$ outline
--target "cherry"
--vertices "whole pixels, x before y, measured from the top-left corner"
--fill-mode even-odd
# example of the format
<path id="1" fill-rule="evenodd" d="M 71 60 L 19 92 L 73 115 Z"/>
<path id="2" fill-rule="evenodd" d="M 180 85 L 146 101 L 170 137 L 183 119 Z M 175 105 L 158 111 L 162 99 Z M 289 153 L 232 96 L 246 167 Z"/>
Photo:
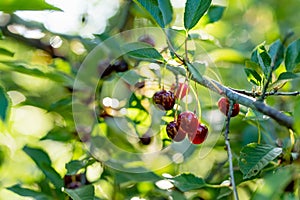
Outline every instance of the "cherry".
<path id="1" fill-rule="evenodd" d="M 156 92 L 153 97 L 153 100 L 154 102 L 160 109 L 165 110 L 171 110 L 173 107 L 175 103 L 175 98 L 173 92 L 164 90 L 162 90 L 157 92 Z"/>
<path id="2" fill-rule="evenodd" d="M 187 111 L 180 113 L 178 116 L 177 122 L 179 126 L 179 131 L 182 131 L 186 133 L 187 134 L 194 134 L 196 133 L 199 122 L 197 117 L 194 113 L 189 111 Z"/>
<path id="3" fill-rule="evenodd" d="M 155 45 L 155 40 L 149 35 L 143 35 L 139 37 L 138 41 L 146 43 L 152 46 L 153 48 Z"/>
<path id="4" fill-rule="evenodd" d="M 186 133 L 182 131 L 178 131 L 179 127 L 178 128 L 178 123 L 175 121 L 171 121 L 173 122 L 168 123 L 166 127 L 166 130 L 168 137 L 177 142 L 179 142 L 183 140 L 185 138 L 186 134 Z"/>
<path id="5" fill-rule="evenodd" d="M 140 137 L 140 142 L 144 145 L 149 145 L 151 142 L 151 137 L 149 133 L 147 132 Z"/>
<path id="6" fill-rule="evenodd" d="M 188 137 L 190 141 L 194 144 L 199 144 L 203 143 L 206 138 L 208 133 L 208 129 L 206 125 L 204 124 L 199 124 L 197 128 L 197 130 L 195 134 L 188 134 Z"/>
<path id="7" fill-rule="evenodd" d="M 222 97 L 221 97 L 218 102 L 218 105 L 219 109 L 223 114 L 227 116 L 229 109 L 229 107 L 230 103 L 228 98 Z M 231 117 L 233 117 L 239 114 L 239 105 L 238 103 L 234 103 L 231 115 Z"/>
<path id="8" fill-rule="evenodd" d="M 188 85 L 185 83 L 179 83 L 177 87 L 175 84 L 172 85 L 171 90 L 174 91 L 175 95 L 175 98 L 179 98 L 181 99 L 185 97 L 188 91 Z"/>

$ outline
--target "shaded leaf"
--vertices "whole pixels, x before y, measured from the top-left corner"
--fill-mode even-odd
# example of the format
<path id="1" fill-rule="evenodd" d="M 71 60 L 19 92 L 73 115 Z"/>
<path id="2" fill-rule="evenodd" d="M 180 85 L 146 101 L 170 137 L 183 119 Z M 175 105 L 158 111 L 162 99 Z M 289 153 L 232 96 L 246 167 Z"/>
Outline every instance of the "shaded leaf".
<path id="1" fill-rule="evenodd" d="M 274 173 L 272 173 L 264 177 L 262 186 L 257 189 L 251 199 L 256 200 L 277 199 L 283 193 L 286 186 L 290 183 L 293 178 L 293 169 L 291 166 L 287 166 L 289 167 L 280 168 Z"/>
<path id="2" fill-rule="evenodd" d="M 199 189 L 205 187 L 206 185 L 205 181 L 201 178 L 194 176 L 196 175 L 190 174 L 186 174 L 186 173 L 177 176 L 173 178 L 172 177 L 173 183 L 180 191 L 185 192 L 192 190 Z"/>
<path id="3" fill-rule="evenodd" d="M 63 191 L 70 197 L 74 200 L 94 200 L 95 196 L 94 195 L 95 191 L 94 190 L 94 186 L 92 185 L 85 185 L 85 186 L 75 189 L 64 189 Z"/>
<path id="4" fill-rule="evenodd" d="M 26 145 L 23 149 L 24 152 L 31 157 L 34 161 L 39 167 L 42 166 L 47 166 L 51 165 L 51 162 L 50 158 L 47 153 L 46 154 L 43 150 L 29 147 L 27 146 Z"/>
<path id="5" fill-rule="evenodd" d="M 85 163 L 83 161 L 77 160 L 73 160 L 71 161 L 68 163 L 67 163 L 65 168 L 67 169 L 67 175 L 71 175 L 75 174 L 81 169 L 85 167 Z"/>
<path id="6" fill-rule="evenodd" d="M 284 58 L 284 47 L 281 41 L 279 39 L 277 40 L 273 43 L 271 45 L 268 52 L 271 57 L 273 63 L 275 60 L 276 58 L 276 62 L 274 64 L 274 70 L 275 70 L 279 67 L 282 62 Z"/>
<path id="7" fill-rule="evenodd" d="M 58 189 L 62 187 L 63 187 L 63 182 L 59 174 L 53 169 L 51 165 L 51 161 L 47 153 L 40 149 L 28 147 L 29 146 L 25 146 L 24 148 L 23 146 L 23 151 L 29 156 L 30 156 L 39 168 L 45 175 L 55 186 Z"/>
<path id="8" fill-rule="evenodd" d="M 258 56 L 258 51 L 256 47 L 255 50 L 254 49 L 251 55 L 251 61 L 255 63 L 259 64 L 258 58 L 257 54 Z"/>
<path id="9" fill-rule="evenodd" d="M 148 11 L 151 16 L 158 25 L 163 28 L 172 21 L 173 10 L 171 5 L 170 0 L 134 0 L 134 2 Z"/>
<path id="10" fill-rule="evenodd" d="M 47 135 L 40 139 L 41 140 L 52 140 L 56 141 L 65 142 L 70 140 L 74 138 L 75 136 L 76 135 L 71 132 L 72 131 L 65 129 L 67 128 L 62 128 L 58 127 L 60 128 L 55 128 L 48 132 Z"/>
<path id="11" fill-rule="evenodd" d="M 47 195 L 40 192 L 25 188 L 23 188 L 19 185 L 15 185 L 13 186 L 12 186 L 8 188 L 7 189 L 21 196 L 26 197 L 31 197 L 36 200 L 50 200 L 53 198 L 48 196 Z"/>
<path id="12" fill-rule="evenodd" d="M 245 63 L 245 67 L 250 69 L 255 70 L 261 77 L 263 74 L 263 72 L 258 63 L 257 63 L 253 61 L 248 61 L 248 59 Z"/>
<path id="13" fill-rule="evenodd" d="M 200 70 L 201 70 L 200 65 L 200 64 L 196 67 L 194 64 L 188 63 L 187 64 L 188 69 L 191 74 L 197 81 L 202 82 L 202 76 Z M 202 64 L 202 67 L 205 67 L 205 64 Z"/>
<path id="14" fill-rule="evenodd" d="M 265 77 L 268 77 L 268 75 L 270 72 L 271 62 L 271 58 L 264 46 L 265 45 L 260 45 L 258 48 L 258 62 L 262 69 L 264 73 Z"/>
<path id="15" fill-rule="evenodd" d="M 224 12 L 225 8 L 224 6 L 214 5 L 212 5 L 208 10 L 209 23 L 210 22 L 212 23 L 217 21 L 220 20 Z"/>
<path id="16" fill-rule="evenodd" d="M 90 165 L 96 162 L 94 161 L 96 160 L 92 159 L 90 160 L 73 160 L 68 163 L 67 163 L 65 168 L 67 169 L 67 175 L 72 175 L 76 174 L 79 170 L 85 168 Z"/>
<path id="17" fill-rule="evenodd" d="M 62 10 L 58 8 L 45 2 L 45 0 L 30 0 L 32 1 L 24 0 L 13 0 L 7 1 L 3 0 L 5 1 L 0 1 L 0 11 L 8 12 L 12 12 L 20 10 L 56 10 L 60 11 Z"/>
<path id="18" fill-rule="evenodd" d="M 281 80 L 285 80 L 294 79 L 300 77 L 296 74 L 291 72 L 284 72 L 280 74 L 277 80 L 280 81 Z"/>
<path id="19" fill-rule="evenodd" d="M 0 55 L 5 55 L 6 56 L 13 57 L 14 55 L 14 53 L 4 48 L 0 48 Z"/>
<path id="20" fill-rule="evenodd" d="M 170 0 L 158 0 L 158 2 L 159 8 L 162 14 L 164 23 L 165 26 L 169 24 L 172 21 L 173 17 L 173 10 Z"/>
<path id="21" fill-rule="evenodd" d="M 292 72 L 297 65 L 298 64 L 300 63 L 300 39 L 297 40 L 291 43 L 288 47 L 286 51 L 285 64 L 286 70 Z"/>
<path id="22" fill-rule="evenodd" d="M 281 148 L 277 148 L 266 144 L 262 145 L 264 144 L 251 143 L 244 147 L 242 149 L 240 153 L 239 164 L 240 169 L 243 174 L 243 178 L 246 179 L 256 175 L 271 161 L 273 160 L 282 153 L 282 149 Z"/>
<path id="23" fill-rule="evenodd" d="M 27 64 L 23 63 L 19 63 L 6 61 L 1 61 L 0 63 L 3 64 L 9 68 L 2 68 L 0 65 L 0 69 L 5 70 L 7 70 L 29 75 L 44 78 L 46 78 L 56 82 L 61 82 L 67 85 L 73 85 L 73 79 L 70 77 L 62 73 L 57 71 L 53 72 L 44 72 L 36 68 L 30 68 Z"/>
<path id="24" fill-rule="evenodd" d="M 123 51 L 129 56 L 137 59 L 151 61 L 156 61 L 165 62 L 165 61 L 161 54 L 154 48 L 150 45 L 145 43 L 139 42 L 132 42 L 134 43 L 129 43 L 122 46 Z"/>
<path id="25" fill-rule="evenodd" d="M 60 99 L 60 100 L 50 105 L 49 109 L 47 110 L 50 111 L 54 111 L 58 109 L 69 107 L 71 108 L 72 99 L 71 97 L 67 97 L 67 98 Z"/>
<path id="26" fill-rule="evenodd" d="M 6 121 L 6 118 L 8 114 L 9 110 L 9 99 L 6 93 L 2 87 L 0 87 L 0 118 L 2 121 Z"/>
<path id="27" fill-rule="evenodd" d="M 178 29 L 170 28 L 166 30 L 167 35 L 170 43 L 172 47 L 172 48 L 170 52 L 172 57 L 174 58 L 176 57 L 174 51 L 178 54 L 184 54 L 185 52 L 184 46 L 186 38 L 186 34 L 185 30 L 181 29 Z"/>
<path id="28" fill-rule="evenodd" d="M 184 28 L 188 30 L 193 28 L 198 22 L 204 14 L 208 9 L 211 3 L 211 0 L 197 0 L 199 1 L 191 0 L 187 0 L 185 5 L 184 20 Z"/>

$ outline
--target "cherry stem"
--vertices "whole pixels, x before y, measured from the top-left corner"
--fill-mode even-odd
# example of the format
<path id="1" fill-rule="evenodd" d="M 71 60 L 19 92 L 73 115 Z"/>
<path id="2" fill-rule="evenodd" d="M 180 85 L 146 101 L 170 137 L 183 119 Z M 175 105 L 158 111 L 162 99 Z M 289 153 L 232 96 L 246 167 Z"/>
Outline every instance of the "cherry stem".
<path id="1" fill-rule="evenodd" d="M 198 97 L 197 93 L 197 89 L 196 92 L 193 87 L 190 87 L 193 94 L 194 95 L 197 102 L 198 117 L 198 119 L 200 119 L 202 114 L 201 111 L 201 104 Z"/>
<path id="2" fill-rule="evenodd" d="M 229 169 L 231 181 L 231 184 L 233 189 L 234 199 L 237 200 L 239 199 L 235 182 L 234 176 L 233 161 L 233 157 L 230 145 L 229 133 L 230 123 L 231 116 L 233 108 L 234 103 L 231 99 L 229 109 L 227 114 L 226 125 L 224 136 L 225 138 L 225 143 L 228 155 Z"/>

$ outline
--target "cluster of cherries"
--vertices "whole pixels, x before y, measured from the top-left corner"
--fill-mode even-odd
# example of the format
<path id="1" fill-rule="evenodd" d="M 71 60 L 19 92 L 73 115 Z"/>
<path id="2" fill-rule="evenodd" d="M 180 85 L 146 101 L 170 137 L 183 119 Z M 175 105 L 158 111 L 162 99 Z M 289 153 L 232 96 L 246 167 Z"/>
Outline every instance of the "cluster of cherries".
<path id="1" fill-rule="evenodd" d="M 200 122 L 195 113 L 190 111 L 184 111 L 178 115 L 177 119 L 168 123 L 166 127 L 166 131 L 169 138 L 176 142 L 181 142 L 187 135 L 192 144 L 200 144 L 204 142 L 206 138 L 208 133 L 208 129 L 206 125 Z M 172 88 L 171 91 L 162 90 L 155 93 L 153 97 L 153 101 L 160 109 L 165 110 L 171 110 L 175 104 L 176 99 L 181 98 L 181 99 L 186 95 L 188 87 L 186 84 L 180 83 L 177 88 Z M 223 97 L 218 100 L 218 106 L 220 110 L 223 114 L 227 116 L 229 109 L 229 103 L 230 105 L 228 98 Z M 235 103 L 232 110 L 231 117 L 238 115 L 239 111 L 239 104 Z"/>

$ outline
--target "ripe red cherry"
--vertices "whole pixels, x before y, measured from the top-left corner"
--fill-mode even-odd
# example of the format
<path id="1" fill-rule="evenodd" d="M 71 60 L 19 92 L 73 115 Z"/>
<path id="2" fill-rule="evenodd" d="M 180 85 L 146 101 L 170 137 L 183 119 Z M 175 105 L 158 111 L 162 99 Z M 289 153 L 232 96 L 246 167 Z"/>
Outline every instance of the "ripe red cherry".
<path id="1" fill-rule="evenodd" d="M 157 92 L 156 92 L 153 97 L 153 100 L 154 102 L 160 109 L 165 110 L 171 110 L 173 107 L 175 103 L 175 98 L 173 92 L 164 90 L 162 90 Z"/>
<path id="2" fill-rule="evenodd" d="M 180 99 L 184 98 L 187 94 L 188 90 L 188 85 L 185 83 L 179 83 L 177 87 L 175 84 L 172 85 L 171 90 L 174 91 L 175 95 L 175 98 L 180 98 Z"/>
<path id="3" fill-rule="evenodd" d="M 179 142 L 183 140 L 186 136 L 186 133 L 182 131 L 178 131 L 178 123 L 174 121 L 173 121 L 169 123 L 168 123 L 166 127 L 166 131 L 169 138 L 177 142 Z"/>
<path id="4" fill-rule="evenodd" d="M 229 109 L 229 107 L 230 103 L 228 98 L 222 97 L 221 97 L 218 102 L 218 105 L 219 109 L 223 114 L 227 116 Z M 233 117 L 239 114 L 239 105 L 238 103 L 234 103 L 231 115 L 231 117 Z"/>
<path id="5" fill-rule="evenodd" d="M 194 134 L 196 133 L 199 122 L 197 117 L 194 113 L 189 111 L 187 111 L 180 113 L 178 116 L 177 122 L 179 127 L 179 132 L 183 131 L 184 132 L 187 134 Z"/>
<path id="6" fill-rule="evenodd" d="M 199 124 L 197 128 L 197 130 L 195 134 L 188 134 L 188 137 L 190 141 L 194 144 L 200 144 L 204 142 L 206 138 L 208 133 L 208 129 L 206 125 L 204 124 Z"/>

